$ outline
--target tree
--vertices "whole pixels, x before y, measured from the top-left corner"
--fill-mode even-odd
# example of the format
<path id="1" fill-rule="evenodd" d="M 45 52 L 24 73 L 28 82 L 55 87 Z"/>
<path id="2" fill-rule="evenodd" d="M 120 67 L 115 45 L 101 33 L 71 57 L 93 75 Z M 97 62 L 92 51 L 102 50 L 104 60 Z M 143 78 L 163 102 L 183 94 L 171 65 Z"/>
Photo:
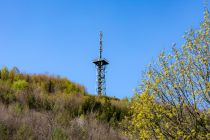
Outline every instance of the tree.
<path id="1" fill-rule="evenodd" d="M 9 75 L 9 73 L 8 68 L 4 66 L 1 71 L 1 79 L 3 80 L 7 80 Z"/>
<path id="2" fill-rule="evenodd" d="M 9 78 L 13 83 L 13 79 L 14 80 L 16 75 L 20 73 L 19 69 L 17 67 L 13 67 L 12 70 L 9 71 Z"/>
<path id="3" fill-rule="evenodd" d="M 131 116 L 128 117 L 129 123 L 128 129 L 131 136 L 136 136 L 141 139 L 206 139 L 210 138 L 210 78 L 210 53 L 209 48 L 210 28 L 209 11 L 205 10 L 204 20 L 201 24 L 199 30 L 193 30 L 193 29 L 186 33 L 185 37 L 185 42 L 181 49 L 177 49 L 174 44 L 171 55 L 166 55 L 164 51 L 161 53 L 157 62 L 149 66 L 142 83 L 136 91 L 136 94 L 131 102 Z"/>

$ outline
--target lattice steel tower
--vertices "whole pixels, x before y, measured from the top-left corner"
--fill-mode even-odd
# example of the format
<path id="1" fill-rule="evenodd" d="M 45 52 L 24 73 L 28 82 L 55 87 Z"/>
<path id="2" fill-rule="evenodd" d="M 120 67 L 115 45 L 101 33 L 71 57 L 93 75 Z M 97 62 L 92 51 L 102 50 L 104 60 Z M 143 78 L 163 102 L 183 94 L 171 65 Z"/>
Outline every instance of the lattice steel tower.
<path id="1" fill-rule="evenodd" d="M 109 63 L 106 59 L 102 57 L 103 48 L 102 47 L 102 37 L 103 35 L 101 31 L 100 33 L 100 43 L 99 54 L 99 58 L 96 59 L 92 62 L 95 64 L 97 71 L 97 91 L 98 95 L 106 95 L 106 78 L 105 80 L 106 67 Z"/>

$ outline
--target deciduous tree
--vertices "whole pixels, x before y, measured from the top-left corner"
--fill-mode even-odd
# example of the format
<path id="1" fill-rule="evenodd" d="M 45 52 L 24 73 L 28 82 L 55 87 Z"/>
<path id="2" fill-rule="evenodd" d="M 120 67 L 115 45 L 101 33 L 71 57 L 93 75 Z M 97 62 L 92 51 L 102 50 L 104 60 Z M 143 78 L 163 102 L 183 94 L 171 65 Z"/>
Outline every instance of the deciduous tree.
<path id="1" fill-rule="evenodd" d="M 210 27 L 209 14 L 208 10 L 205 10 L 204 20 L 201 24 L 199 30 L 193 30 L 193 29 L 186 33 L 184 45 L 179 49 L 173 46 L 171 54 L 167 55 L 163 52 L 161 53 L 157 62 L 149 66 L 144 79 L 138 89 L 136 94 L 131 103 L 131 117 L 127 118 L 130 120 L 128 129 L 131 135 L 132 136 L 136 136 L 140 139 L 210 139 L 210 78 L 210 53 L 209 49 Z"/>

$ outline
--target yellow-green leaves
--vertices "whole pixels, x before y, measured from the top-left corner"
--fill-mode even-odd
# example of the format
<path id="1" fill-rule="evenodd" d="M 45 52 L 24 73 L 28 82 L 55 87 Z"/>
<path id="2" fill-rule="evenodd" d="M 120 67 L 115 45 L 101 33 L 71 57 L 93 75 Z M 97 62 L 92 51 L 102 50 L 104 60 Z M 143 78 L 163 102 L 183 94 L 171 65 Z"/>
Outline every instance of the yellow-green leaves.
<path id="1" fill-rule="evenodd" d="M 209 34 L 210 28 L 209 15 L 208 11 L 205 11 L 204 21 L 201 24 L 200 29 L 187 32 L 185 36 L 185 41 L 184 46 L 176 49 L 173 45 L 172 52 L 169 56 L 164 52 L 160 53 L 158 60 L 154 65 L 150 65 L 147 72 L 147 76 L 142 81 L 141 85 L 137 91 L 138 91 L 131 102 L 130 111 L 131 116 L 127 118 L 129 124 L 128 131 L 132 136 L 132 138 L 147 139 L 208 139 L 210 135 L 210 115 L 209 111 L 210 105 L 210 60 L 209 41 L 210 37 Z"/>

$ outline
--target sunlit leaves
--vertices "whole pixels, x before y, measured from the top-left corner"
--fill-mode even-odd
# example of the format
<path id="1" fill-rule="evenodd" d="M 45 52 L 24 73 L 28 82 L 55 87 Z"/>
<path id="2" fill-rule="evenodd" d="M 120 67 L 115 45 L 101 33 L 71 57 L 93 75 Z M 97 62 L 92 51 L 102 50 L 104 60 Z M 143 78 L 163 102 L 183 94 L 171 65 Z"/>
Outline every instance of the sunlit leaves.
<path id="1" fill-rule="evenodd" d="M 201 24 L 199 29 L 195 30 L 191 29 L 185 36 L 185 42 L 181 48 L 172 46 L 172 53 L 168 55 L 163 51 L 160 54 L 157 62 L 149 66 L 148 70 L 145 77 L 137 90 L 137 93 L 131 103 L 131 123 L 129 130 L 132 136 L 141 139 L 208 139 L 210 131 L 210 116 L 209 112 L 210 104 L 210 86 L 209 82 L 210 78 L 210 55 L 209 46 L 210 30 L 209 13 L 206 9 L 205 13 L 204 20 Z"/>

